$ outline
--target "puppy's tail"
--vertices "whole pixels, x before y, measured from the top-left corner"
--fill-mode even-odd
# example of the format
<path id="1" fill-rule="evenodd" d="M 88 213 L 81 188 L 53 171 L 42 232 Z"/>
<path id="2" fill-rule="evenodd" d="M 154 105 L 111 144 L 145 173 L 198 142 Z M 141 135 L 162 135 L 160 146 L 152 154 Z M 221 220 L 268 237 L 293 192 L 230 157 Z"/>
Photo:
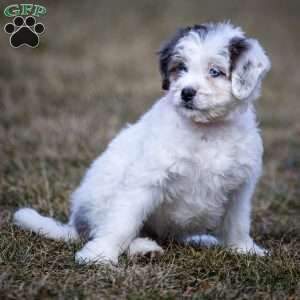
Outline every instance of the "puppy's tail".
<path id="1" fill-rule="evenodd" d="M 73 226 L 67 224 L 63 224 L 59 222 L 52 218 L 42 216 L 36 211 L 32 209 L 28 208 L 23 208 L 16 211 L 14 215 L 14 223 L 18 226 L 24 229 L 29 230 L 44 236 L 52 239 L 59 240 L 70 241 L 78 239 L 78 234 Z"/>

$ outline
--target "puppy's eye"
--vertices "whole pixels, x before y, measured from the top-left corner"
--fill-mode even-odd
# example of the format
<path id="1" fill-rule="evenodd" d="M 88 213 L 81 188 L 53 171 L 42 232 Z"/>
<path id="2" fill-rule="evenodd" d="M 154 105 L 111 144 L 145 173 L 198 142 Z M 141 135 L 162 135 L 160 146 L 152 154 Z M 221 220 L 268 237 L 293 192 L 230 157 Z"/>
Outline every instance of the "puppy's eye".
<path id="1" fill-rule="evenodd" d="M 186 68 L 185 64 L 181 63 L 177 66 L 177 70 L 180 71 L 182 71 L 187 72 L 187 66 Z"/>
<path id="2" fill-rule="evenodd" d="M 184 63 L 178 63 L 178 64 L 173 66 L 170 70 L 171 73 L 175 72 L 179 73 L 180 72 L 187 72 L 187 68 Z"/>
<path id="3" fill-rule="evenodd" d="M 225 75 L 224 72 L 223 72 L 219 69 L 215 67 L 213 67 L 209 69 L 209 74 L 210 76 L 216 78 L 214 77 L 219 77 L 221 75 Z"/>

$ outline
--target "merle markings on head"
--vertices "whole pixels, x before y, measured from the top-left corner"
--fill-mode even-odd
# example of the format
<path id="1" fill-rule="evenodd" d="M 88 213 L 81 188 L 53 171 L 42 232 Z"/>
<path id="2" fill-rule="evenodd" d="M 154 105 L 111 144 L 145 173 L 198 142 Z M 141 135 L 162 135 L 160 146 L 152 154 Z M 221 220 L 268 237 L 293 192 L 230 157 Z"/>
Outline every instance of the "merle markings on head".
<path id="1" fill-rule="evenodd" d="M 229 23 L 210 23 L 181 29 L 159 50 L 160 68 L 162 79 L 162 88 L 172 95 L 173 103 L 183 115 L 187 116 L 198 122 L 208 122 L 227 117 L 235 108 L 246 104 L 258 97 L 262 79 L 270 68 L 270 62 L 263 49 L 256 39 L 246 38 L 240 27 L 235 27 Z"/>

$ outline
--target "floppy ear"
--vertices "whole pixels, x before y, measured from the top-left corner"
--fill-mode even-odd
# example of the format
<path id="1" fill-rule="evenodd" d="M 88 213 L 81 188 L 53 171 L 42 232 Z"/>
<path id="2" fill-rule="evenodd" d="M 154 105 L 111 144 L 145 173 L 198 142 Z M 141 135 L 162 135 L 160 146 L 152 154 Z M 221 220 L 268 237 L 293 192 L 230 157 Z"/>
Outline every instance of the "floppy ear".
<path id="1" fill-rule="evenodd" d="M 171 47 L 170 42 L 166 43 L 165 43 L 158 52 L 159 58 L 159 63 L 160 71 L 162 79 L 162 89 L 164 90 L 168 90 L 170 85 L 169 77 L 168 72 L 168 67 L 171 57 L 173 49 L 173 47 Z"/>
<path id="2" fill-rule="evenodd" d="M 230 41 L 229 52 L 230 50 L 231 66 L 232 92 L 235 97 L 240 100 L 247 99 L 256 89 L 260 87 L 261 81 L 270 68 L 271 64 L 263 49 L 257 40 L 252 39 L 238 38 L 234 38 Z"/>

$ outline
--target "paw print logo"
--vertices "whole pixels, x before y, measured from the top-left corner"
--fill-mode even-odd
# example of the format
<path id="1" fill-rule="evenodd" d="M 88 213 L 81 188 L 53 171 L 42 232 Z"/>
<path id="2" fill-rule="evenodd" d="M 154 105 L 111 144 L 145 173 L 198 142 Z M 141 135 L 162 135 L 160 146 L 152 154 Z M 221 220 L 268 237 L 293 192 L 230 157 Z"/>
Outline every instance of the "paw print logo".
<path id="1" fill-rule="evenodd" d="M 23 45 L 26 45 L 33 48 L 37 47 L 39 44 L 39 35 L 43 33 L 45 29 L 44 25 L 41 23 L 36 23 L 34 16 L 28 16 L 24 21 L 24 17 L 18 16 L 14 18 L 13 23 L 7 23 L 4 28 L 4 30 L 7 34 L 11 34 L 10 39 L 10 43 L 12 47 L 17 48 Z"/>

